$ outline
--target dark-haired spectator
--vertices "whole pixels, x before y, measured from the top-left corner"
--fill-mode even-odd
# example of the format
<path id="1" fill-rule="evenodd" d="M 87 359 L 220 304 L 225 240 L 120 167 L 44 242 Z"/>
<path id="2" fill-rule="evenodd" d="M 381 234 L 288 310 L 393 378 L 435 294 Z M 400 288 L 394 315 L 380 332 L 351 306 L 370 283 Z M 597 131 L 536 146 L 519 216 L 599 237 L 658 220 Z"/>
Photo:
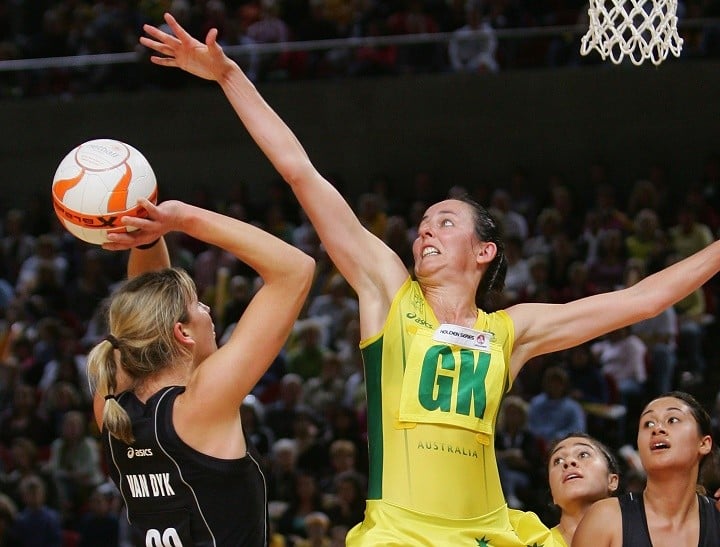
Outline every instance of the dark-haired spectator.
<path id="1" fill-rule="evenodd" d="M 413 258 L 412 251 L 412 241 L 408 236 L 408 225 L 404 216 L 397 214 L 388 216 L 385 231 L 383 235 L 383 239 L 388 246 L 396 252 L 408 269 L 412 267 Z"/>
<path id="2" fill-rule="evenodd" d="M 305 381 L 303 389 L 303 400 L 304 404 L 311 408 L 319 416 L 327 417 L 336 403 L 342 399 L 345 387 L 345 382 L 341 375 L 341 363 L 336 353 L 329 351 L 324 354 L 320 374 L 312 377 Z"/>
<path id="3" fill-rule="evenodd" d="M 560 214 L 556 209 L 550 208 L 545 208 L 540 213 L 536 221 L 534 229 L 525 241 L 523 245 L 523 255 L 528 258 L 533 256 L 540 255 L 548 256 L 552 250 L 552 241 L 556 234 L 560 232 L 561 222 L 562 218 Z"/>
<path id="4" fill-rule="evenodd" d="M 662 312 L 654 317 L 633 324 L 630 328 L 631 332 L 636 335 L 643 341 L 647 348 L 646 366 L 649 371 L 648 377 L 647 394 L 652 397 L 668 392 L 674 387 L 677 358 L 678 320 L 674 306 L 670 306 Z M 628 261 L 625 285 L 634 284 L 646 276 L 647 270 L 643 261 L 639 259 L 632 259 Z"/>
<path id="5" fill-rule="evenodd" d="M 79 328 L 84 330 L 102 300 L 108 296 L 111 284 L 111 278 L 107 272 L 108 266 L 100 249 L 88 249 L 82 254 L 81 262 L 74 275 L 70 277 L 66 288 L 68 301 L 72 303 L 72 311 L 79 324 Z"/>
<path id="6" fill-rule="evenodd" d="M 367 481 L 365 475 L 353 470 L 348 470 L 337 473 L 334 477 L 333 485 L 334 495 L 330 496 L 326 511 L 333 525 L 340 525 L 349 529 L 358 523 L 362 521 L 365 508 L 366 485 Z"/>
<path id="7" fill-rule="evenodd" d="M 570 388 L 568 372 L 560 366 L 549 366 L 542 375 L 542 392 L 531 399 L 528 410 L 528 428 L 532 433 L 543 441 L 545 451 L 549 448 L 554 441 L 572 432 L 586 432 L 586 415 L 580 404 L 569 395 Z"/>
<path id="8" fill-rule="evenodd" d="M 498 417 L 497 433 L 495 439 L 495 448 L 502 487 L 509 507 L 520 509 L 531 503 L 534 489 L 537 485 L 538 471 L 541 465 L 544 446 L 540 439 L 528 429 L 528 419 L 529 405 L 525 400 L 516 395 L 511 395 L 504 398 Z"/>
<path id="9" fill-rule="evenodd" d="M 22 296 L 27 296 L 32 292 L 33 288 L 37 286 L 40 266 L 43 265 L 48 266 L 50 275 L 53 276 L 58 286 L 64 286 L 69 268 L 69 263 L 66 257 L 59 253 L 58 239 L 53 234 L 44 234 L 37 238 L 34 249 L 32 254 L 25 259 L 21 265 L 18 275 L 16 286 L 17 293 Z"/>
<path id="10" fill-rule="evenodd" d="M 269 458 L 271 449 L 275 441 L 275 436 L 271 429 L 264 424 L 264 415 L 265 411 L 264 406 L 255 395 L 250 394 L 244 400 L 240 408 L 243 429 L 247 437 L 251 440 L 253 445 L 266 464 Z"/>
<path id="11" fill-rule="evenodd" d="M 352 441 L 345 439 L 336 439 L 330 443 L 327 449 L 328 455 L 328 466 L 323 470 L 319 476 L 319 486 L 324 493 L 331 494 L 335 491 L 335 477 L 339 474 L 346 471 L 353 471 L 358 472 L 357 466 L 358 462 L 358 453 L 357 446 Z"/>
<path id="12" fill-rule="evenodd" d="M 589 296 L 598 292 L 597 286 L 593 282 L 589 280 L 589 268 L 586 263 L 581 260 L 575 260 L 568 265 L 567 272 L 567 284 L 553 291 L 553 302 L 562 303 Z"/>
<path id="13" fill-rule="evenodd" d="M 278 531 L 292 541 L 308 537 L 308 531 L 306 527 L 305 518 L 310 514 L 324 509 L 322 498 L 315 476 L 311 473 L 300 469 L 295 475 L 294 487 L 289 504 L 278 520 Z"/>
<path id="14" fill-rule="evenodd" d="M 33 328 L 32 349 L 33 358 L 31 367 L 25 369 L 23 376 L 24 381 L 36 387 L 39 383 L 44 371 L 46 364 L 59 356 L 61 349 L 62 332 L 65 327 L 64 322 L 55 316 L 42 316 L 43 310 L 37 308 L 33 311 L 41 316 Z"/>
<path id="15" fill-rule="evenodd" d="M 79 542 L 78 547 L 119 547 L 119 540 L 120 526 L 117 508 L 119 495 L 114 485 L 110 483 L 104 483 L 95 488 L 88 500 L 87 507 L 80 517 L 77 528 L 79 535 Z"/>
<path id="16" fill-rule="evenodd" d="M 222 319 L 218 321 L 217 331 L 225 333 L 228 327 L 236 323 L 241 317 L 245 311 L 253 295 L 253 286 L 251 281 L 248 277 L 241 275 L 234 275 L 229 279 L 228 297 L 222 312 Z"/>
<path id="17" fill-rule="evenodd" d="M 549 281 L 550 269 L 550 264 L 548 256 L 544 254 L 539 254 L 528 257 L 527 261 L 530 274 L 530 281 L 520 296 L 520 302 L 551 302 L 553 297 L 553 292 Z"/>
<path id="18" fill-rule="evenodd" d="M 564 352 L 564 357 L 570 385 L 570 396 L 582 403 L 594 403 L 607 404 L 609 400 L 608 384 L 601 370 L 600 365 L 591 350 L 590 343 L 585 343 L 569 349 Z"/>
<path id="19" fill-rule="evenodd" d="M 528 261 L 522 254 L 523 239 L 516 235 L 507 237 L 505 241 L 505 251 L 507 262 L 507 271 L 505 281 L 504 297 L 506 300 L 506 305 L 511 305 L 518 302 L 524 294 L 526 287 L 532 282 Z"/>
<path id="20" fill-rule="evenodd" d="M 325 321 L 318 318 L 311 317 L 297 322 L 295 332 L 295 339 L 291 344 L 287 353 L 287 372 L 299 375 L 303 382 L 320 375 L 325 358 L 330 351 L 323 338 Z"/>
<path id="21" fill-rule="evenodd" d="M 276 0 L 261 0 L 259 4 L 260 10 L 258 19 L 249 24 L 245 31 L 245 36 L 253 43 L 261 44 L 280 43 L 287 42 L 291 37 L 291 29 L 281 17 L 280 10 L 280 3 Z M 290 76 L 289 70 L 290 66 L 289 61 L 293 57 L 282 53 L 271 53 L 254 56 L 248 71 L 251 78 L 255 80 L 276 79 L 284 79 Z"/>
<path id="22" fill-rule="evenodd" d="M 560 291 L 569 284 L 569 271 L 570 265 L 578 259 L 577 249 L 568 234 L 562 232 L 555 235 L 552 240 L 551 252 L 548 255 L 548 282 L 553 295 Z"/>
<path id="23" fill-rule="evenodd" d="M 625 239 L 625 245 L 628 258 L 642 260 L 645 265 L 649 267 L 657 263 L 667 250 L 668 245 L 667 238 L 661 227 L 659 218 L 656 212 L 650 209 L 641 209 L 636 215 L 633 220 L 633 230 Z"/>
<path id="24" fill-rule="evenodd" d="M 275 441 L 271 448 L 270 456 L 268 461 L 269 465 L 268 490 L 268 500 L 275 502 L 283 502 L 286 506 L 290 501 L 294 492 L 295 476 L 298 472 L 297 465 L 297 459 L 298 453 L 297 444 L 295 440 L 287 438 L 282 438 Z"/>
<path id="25" fill-rule="evenodd" d="M 53 432 L 53 437 L 60 437 L 62 430 L 62 424 L 67 413 L 71 411 L 75 411 L 86 412 L 90 409 L 90 405 L 80 392 L 77 386 L 71 382 L 63 381 L 59 381 L 54 383 L 43 393 L 41 401 L 42 414 L 46 417 Z"/>
<path id="26" fill-rule="evenodd" d="M 50 456 L 47 467 L 57 484 L 62 512 L 65 518 L 71 521 L 77 517 L 84 506 L 93 490 L 103 481 L 99 446 L 96 440 L 88 434 L 88 419 L 86 415 L 78 411 L 70 411 L 64 416 L 61 428 L 60 436 L 53 441 L 50 448 Z"/>
<path id="27" fill-rule="evenodd" d="M 684 258 L 704 248 L 714 241 L 713 233 L 708 226 L 697 219 L 697 213 L 694 207 L 685 203 L 680 208 L 677 215 L 677 223 L 669 228 L 668 232 L 671 248 L 680 258 Z"/>
<path id="28" fill-rule="evenodd" d="M 426 11 L 425 6 L 421 0 L 404 0 L 396 11 L 388 16 L 387 25 L 389 33 L 393 35 L 428 34 L 438 33 L 440 29 L 437 22 L 431 14 Z M 438 44 L 430 42 L 429 43 L 400 46 L 398 50 L 398 68 L 401 73 L 415 73 L 435 70 L 441 65 L 444 48 L 440 48 Z"/>
<path id="29" fill-rule="evenodd" d="M 45 468 L 45 463 L 35 443 L 29 439 L 22 437 L 18 437 L 12 441 L 6 463 L 8 467 L 5 473 L 0 474 L 0 490 L 9 496 L 17 506 L 23 507 L 24 503 L 19 488 L 21 481 L 27 476 L 36 476 L 43 481 L 46 502 L 50 507 L 59 508 L 59 500 L 54 478 Z"/>
<path id="30" fill-rule="evenodd" d="M 307 317 L 315 318 L 322 322 L 324 334 L 322 339 L 327 347 L 334 347 L 336 339 L 340 336 L 346 323 L 351 318 L 358 316 L 358 303 L 347 282 L 340 274 L 334 273 L 328 280 L 324 289 L 310 300 L 307 310 Z M 300 335 L 305 332 L 301 328 Z"/>
<path id="31" fill-rule="evenodd" d="M 23 507 L 17 514 L 13 530 L 21 541 L 22 547 L 62 547 L 62 523 L 60 513 L 47 505 L 45 487 L 43 481 L 35 475 L 31 475 L 22 479 L 19 485 L 19 491 L 23 501 Z"/>
<path id="32" fill-rule="evenodd" d="M 331 524 L 329 517 L 323 511 L 315 511 L 305 516 L 304 521 L 305 531 L 307 538 L 299 538 L 294 541 L 294 547 L 330 547 L 331 540 L 328 534 Z"/>
<path id="33" fill-rule="evenodd" d="M 297 450 L 297 467 L 309 472 L 318 477 L 329 466 L 328 448 L 325 436 L 325 424 L 322 418 L 318 416 L 307 407 L 305 407 L 297 411 L 292 422 L 293 432 L 292 439 L 296 442 Z"/>
<path id="34" fill-rule="evenodd" d="M 0 231 L 3 235 L 0 241 L 0 248 L 2 260 L 0 260 L 0 276 L 15 287 L 22 264 L 33 254 L 35 246 L 35 239 L 29 232 L 25 224 L 25 211 L 13 208 L 7 211 L 4 217 L 3 230 Z"/>
<path id="35" fill-rule="evenodd" d="M 293 437 L 293 423 L 296 413 L 302 408 L 303 386 L 303 379 L 298 374 L 288 373 L 281 378 L 279 388 L 279 396 L 274 400 L 266 404 L 265 411 L 265 423 L 273 432 L 276 439 L 289 438 Z"/>
<path id="36" fill-rule="evenodd" d="M 610 381 L 619 394 L 620 404 L 624 405 L 628 412 L 636 412 L 638 406 L 646 395 L 646 386 L 647 376 L 646 363 L 647 347 L 640 337 L 632 333 L 630 326 L 626 326 L 609 333 L 601 339 L 592 343 L 591 350 L 600 364 L 602 372 Z M 619 427 L 618 433 L 620 442 L 630 439 L 633 433 L 626 431 L 626 418 L 621 418 L 618 423 Z"/>
<path id="37" fill-rule="evenodd" d="M 501 224 L 504 235 L 508 238 L 512 237 L 518 238 L 522 241 L 526 239 L 529 235 L 529 228 L 527 219 L 513 208 L 512 197 L 509 191 L 500 188 L 493 191 L 490 200 L 490 205 L 488 210 L 497 220 Z"/>
<path id="38" fill-rule="evenodd" d="M 622 232 L 618 229 L 606 229 L 601 232 L 598 243 L 597 255 L 594 261 L 589 263 L 588 280 L 597 287 L 599 292 L 605 292 L 615 290 L 623 284 L 623 277 L 625 270 L 627 260 Z"/>
<path id="39" fill-rule="evenodd" d="M 89 405 L 92 399 L 87 379 L 87 355 L 81 351 L 77 333 L 68 327 L 61 326 L 56 343 L 56 355 L 43 366 L 42 373 L 37 385 L 39 391 L 43 395 L 54 384 L 58 382 L 66 382 L 73 385 L 81 396 L 82 402 Z"/>
<path id="40" fill-rule="evenodd" d="M 14 439 L 20 437 L 26 437 L 33 441 L 39 448 L 48 447 L 53 438 L 51 428 L 46 418 L 40 413 L 39 400 L 35 387 L 27 384 L 18 384 L 15 388 L 11 405 L 0 414 L 0 443 L 9 446 Z"/>

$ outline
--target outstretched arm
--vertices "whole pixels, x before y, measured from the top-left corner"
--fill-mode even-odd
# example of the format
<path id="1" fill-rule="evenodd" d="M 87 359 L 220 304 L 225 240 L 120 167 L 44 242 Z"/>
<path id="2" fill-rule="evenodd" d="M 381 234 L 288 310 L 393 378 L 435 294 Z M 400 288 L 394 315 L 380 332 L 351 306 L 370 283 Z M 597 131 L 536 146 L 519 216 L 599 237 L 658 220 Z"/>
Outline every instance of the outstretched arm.
<path id="1" fill-rule="evenodd" d="M 264 100 L 236 63 L 227 57 L 217 43 L 217 30 L 211 29 L 204 44 L 190 36 L 171 15 L 166 14 L 165 19 L 175 35 L 170 35 L 148 24 L 144 28 L 150 37 L 142 37 L 139 42 L 161 55 L 150 57 L 153 63 L 168 67 L 177 67 L 202 78 L 217 81 L 251 136 L 292 189 L 314 226 L 331 259 L 359 296 L 362 311 L 363 330 L 366 335 L 380 330 L 394 293 L 407 278 L 408 273 L 400 258 L 380 240 L 365 229 L 341 194 L 315 169 L 302 146 L 289 128 Z"/>
<path id="2" fill-rule="evenodd" d="M 308 293 L 314 272 L 314 260 L 296 248 L 252 225 L 224 215 L 177 201 L 165 201 L 157 207 L 145 199 L 143 205 L 148 209 L 148 218 L 124 217 L 122 222 L 139 230 L 132 232 L 111 234 L 109 238 L 117 248 L 146 240 L 152 241 L 170 231 L 180 231 L 196 239 L 229 251 L 257 272 L 264 282 L 239 321 L 229 340 L 219 349 L 208 356 L 200 355 L 204 361 L 197 367 L 187 386 L 186 394 L 201 405 L 203 418 L 222 415 L 235 416 L 240 404 L 282 349 Z M 209 335 L 202 326 L 196 328 L 189 323 L 187 344 L 196 345 Z"/>
<path id="3" fill-rule="evenodd" d="M 516 340 L 511 359 L 511 373 L 515 376 L 526 361 L 538 355 L 567 349 L 617 329 L 657 315 L 709 281 L 720 269 L 720 241 L 716 241 L 695 254 L 652 275 L 625 289 L 592 296 L 564 304 L 519 304 L 508 309 L 516 328 Z"/>

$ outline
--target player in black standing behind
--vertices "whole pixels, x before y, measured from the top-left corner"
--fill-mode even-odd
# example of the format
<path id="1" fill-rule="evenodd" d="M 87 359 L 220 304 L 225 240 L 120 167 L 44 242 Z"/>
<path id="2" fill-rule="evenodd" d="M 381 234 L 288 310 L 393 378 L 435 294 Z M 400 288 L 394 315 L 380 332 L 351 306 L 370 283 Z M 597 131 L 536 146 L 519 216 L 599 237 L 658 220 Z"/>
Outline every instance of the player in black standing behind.
<path id="1" fill-rule="evenodd" d="M 135 544 L 139 546 L 175 547 L 264 546 L 268 543 L 267 499 L 265 479 L 243 431 L 239 409 L 242 402 L 282 348 L 308 294 L 315 262 L 302 252 L 258 228 L 232 218 L 177 201 L 167 201 L 157 206 L 141 199 L 150 216 L 146 219 L 125 216 L 124 223 L 139 230 L 111 235 L 106 250 L 130 250 L 127 281 L 112 295 L 108 314 L 109 334 L 89 354 L 88 370 L 94 393 L 94 412 L 102 437 L 110 473 L 125 501 Z M 162 235 L 175 230 L 232 253 L 261 275 L 263 282 L 226 343 L 218 349 L 210 308 L 198 300 L 195 284 L 184 270 L 169 267 L 169 255 Z"/>

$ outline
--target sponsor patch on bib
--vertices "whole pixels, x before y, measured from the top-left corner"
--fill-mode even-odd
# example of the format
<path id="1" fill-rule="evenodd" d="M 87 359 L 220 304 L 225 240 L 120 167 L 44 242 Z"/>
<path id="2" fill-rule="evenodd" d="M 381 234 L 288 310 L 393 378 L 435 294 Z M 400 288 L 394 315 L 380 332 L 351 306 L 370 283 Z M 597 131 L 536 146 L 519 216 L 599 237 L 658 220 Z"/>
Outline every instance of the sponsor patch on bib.
<path id="1" fill-rule="evenodd" d="M 433 335 L 433 340 L 463 347 L 470 349 L 485 351 L 490 351 L 490 342 L 492 338 L 492 334 L 487 332 L 480 331 L 462 326 L 450 324 L 441 324 L 435 331 Z"/>

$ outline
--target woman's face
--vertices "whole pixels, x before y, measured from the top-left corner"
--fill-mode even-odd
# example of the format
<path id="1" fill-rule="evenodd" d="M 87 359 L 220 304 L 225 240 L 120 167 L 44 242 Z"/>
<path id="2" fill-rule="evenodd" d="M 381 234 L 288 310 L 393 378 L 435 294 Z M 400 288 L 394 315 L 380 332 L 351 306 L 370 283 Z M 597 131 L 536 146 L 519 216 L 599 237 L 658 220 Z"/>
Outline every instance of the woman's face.
<path id="1" fill-rule="evenodd" d="M 698 424 L 688 404 L 681 400 L 673 397 L 661 397 L 650 402 L 643 411 L 640 418 L 637 442 L 640 458 L 648 474 L 654 470 L 681 466 L 691 468 L 710 452 L 712 445 L 711 435 L 702 435 L 698 428 Z"/>
<path id="2" fill-rule="evenodd" d="M 608 497 L 617 489 L 619 479 L 618 475 L 609 471 L 607 458 L 599 448 L 589 439 L 582 437 L 570 437 L 558 443 L 549 457 L 548 472 L 550 489 L 554 503 L 564 509 L 574 503 L 589 504 Z"/>
<path id="3" fill-rule="evenodd" d="M 437 203 L 428 208 L 420 221 L 418 229 L 418 236 L 413 244 L 413 254 L 415 262 L 415 271 L 419 279 L 425 277 L 448 267 L 462 271 L 476 267 L 478 252 L 486 243 L 478 241 L 475 231 L 475 219 L 470 205 L 461 201 L 452 199 Z"/>

